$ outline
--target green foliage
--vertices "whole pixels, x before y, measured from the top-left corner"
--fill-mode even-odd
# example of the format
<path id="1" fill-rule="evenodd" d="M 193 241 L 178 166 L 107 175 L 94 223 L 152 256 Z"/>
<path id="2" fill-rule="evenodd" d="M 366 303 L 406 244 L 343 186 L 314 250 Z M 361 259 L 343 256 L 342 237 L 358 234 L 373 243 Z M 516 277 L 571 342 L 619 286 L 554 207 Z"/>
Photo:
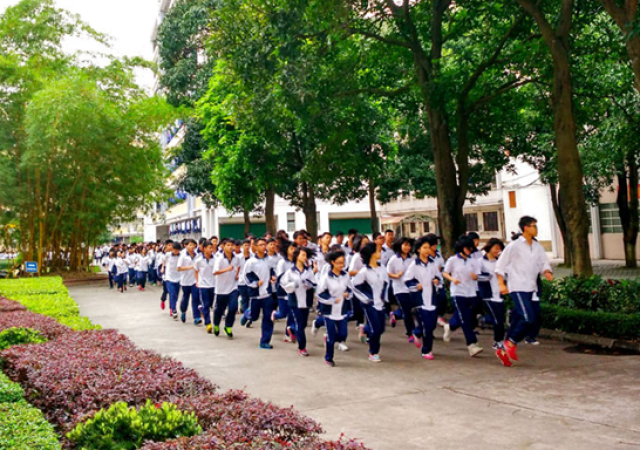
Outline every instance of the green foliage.
<path id="1" fill-rule="evenodd" d="M 6 297 L 25 305 L 30 311 L 52 317 L 62 324 L 68 326 L 77 331 L 83 330 L 100 329 L 100 325 L 95 325 L 87 318 L 79 315 L 79 308 L 76 302 L 70 296 L 60 277 L 42 277 L 38 278 L 11 280 L 0 280 L 0 293 Z"/>
<path id="2" fill-rule="evenodd" d="M 159 406 L 149 401 L 138 410 L 129 407 L 125 402 L 117 402 L 107 409 L 98 412 L 84 423 L 77 425 L 75 429 L 67 434 L 68 439 L 73 442 L 78 448 L 88 450 L 132 450 L 140 447 L 145 440 L 160 441 L 178 437 L 188 437 L 202 433 L 202 428 L 198 425 L 195 413 L 184 413 L 178 410 L 176 406 L 166 402 Z"/>
<path id="3" fill-rule="evenodd" d="M 53 428 L 44 418 L 41 412 L 25 402 L 15 402 L 11 403 L 0 403 L 0 449 L 23 450 L 60 450 L 61 447 Z"/>
<path id="4" fill-rule="evenodd" d="M 14 327 L 14 328 L 7 329 L 0 332 L 0 351 L 4 350 L 14 345 L 27 344 L 32 343 L 37 344 L 49 341 L 37 331 L 29 328 L 18 328 Z"/>
<path id="5" fill-rule="evenodd" d="M 544 328 L 554 329 L 572 333 L 587 334 L 616 339 L 638 340 L 640 337 L 640 314 L 624 314 L 603 312 L 599 312 L 568 308 L 568 307 L 542 303 L 541 306 L 541 323 Z"/>
<path id="6" fill-rule="evenodd" d="M 5 403 L 10 403 L 23 401 L 24 396 L 24 392 L 20 385 L 11 381 L 5 374 L 0 371 L 0 404 Z"/>
<path id="7" fill-rule="evenodd" d="M 628 280 L 615 280 L 605 279 L 597 275 L 586 278 L 571 276 L 548 283 L 545 279 L 542 294 L 542 302 L 566 308 L 583 310 L 595 312 L 603 312 L 621 314 L 640 315 L 640 280 L 636 279 Z"/>

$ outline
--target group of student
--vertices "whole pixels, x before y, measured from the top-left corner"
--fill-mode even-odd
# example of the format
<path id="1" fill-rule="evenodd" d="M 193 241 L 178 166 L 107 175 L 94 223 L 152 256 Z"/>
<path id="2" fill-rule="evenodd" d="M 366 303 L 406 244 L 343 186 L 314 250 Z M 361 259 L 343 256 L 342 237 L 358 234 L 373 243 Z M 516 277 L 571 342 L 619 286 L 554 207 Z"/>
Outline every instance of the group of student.
<path id="1" fill-rule="evenodd" d="M 454 331 L 462 329 L 470 357 L 475 357 L 484 351 L 478 344 L 476 329 L 480 324 L 493 326 L 495 354 L 505 367 L 518 360 L 517 345 L 522 342 L 538 345 L 540 277 L 554 278 L 544 249 L 537 240 L 537 221 L 525 215 L 519 222 L 521 232 L 507 247 L 500 239 L 492 238 L 480 250 L 478 233 L 469 233 L 459 238 L 454 247 L 455 254 L 445 261 L 438 250 L 439 238 L 432 233 L 414 240 L 406 237 L 395 238 L 391 230 L 368 237 L 353 230 L 345 233 L 322 233 L 314 243 L 306 230 L 295 231 L 292 241 L 286 232 L 280 230 L 275 237 L 268 233 L 263 237 L 249 236 L 242 241 L 227 238 L 193 239 L 135 246 L 112 248 L 103 263 L 109 268 L 111 286 L 123 292 L 135 282 L 144 291 L 146 279 L 162 284 L 161 308 L 165 309 L 168 299 L 170 316 L 185 323 L 190 303 L 195 326 L 205 324 L 207 332 L 219 336 L 221 331 L 231 339 L 236 316 L 241 313 L 240 324 L 249 328 L 261 318 L 260 349 L 271 349 L 275 321 L 286 320 L 284 341 L 297 344 L 299 356 L 307 357 L 307 329 L 311 312 L 316 311 L 310 327 L 312 336 L 325 329 L 325 365 L 334 367 L 335 347 L 347 352 L 348 322 L 355 322 L 358 339 L 368 346 L 368 360 L 379 363 L 383 335 L 387 323 L 394 328 L 400 320 L 404 325 L 407 341 L 419 348 L 425 360 L 434 360 L 434 331 L 438 325 L 443 328 L 442 341 L 449 342 Z M 508 294 L 513 302 L 508 329 L 505 298 Z M 444 316 L 450 303 L 454 314 L 447 324 Z"/>

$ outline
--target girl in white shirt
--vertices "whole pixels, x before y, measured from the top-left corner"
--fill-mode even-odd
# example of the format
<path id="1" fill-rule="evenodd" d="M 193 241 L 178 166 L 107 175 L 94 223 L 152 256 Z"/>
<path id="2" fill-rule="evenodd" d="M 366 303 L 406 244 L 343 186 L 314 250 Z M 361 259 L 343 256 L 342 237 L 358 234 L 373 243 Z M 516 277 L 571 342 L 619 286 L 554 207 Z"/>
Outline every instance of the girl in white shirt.
<path id="1" fill-rule="evenodd" d="M 392 246 L 394 255 L 389 260 L 386 267 L 391 283 L 395 297 L 403 314 L 406 335 L 409 343 L 413 343 L 414 339 L 413 334 L 415 326 L 410 293 L 408 288 L 405 284 L 405 276 L 407 271 L 413 260 L 409 257 L 413 244 L 411 238 L 401 237 L 396 240 Z"/>
<path id="2" fill-rule="evenodd" d="M 455 247 L 456 255 L 452 256 L 446 263 L 443 274 L 444 278 L 451 282 L 450 290 L 455 312 L 449 323 L 444 326 L 443 340 L 448 343 L 452 332 L 461 327 L 464 333 L 470 356 L 476 356 L 484 350 L 478 346 L 472 315 L 474 300 L 477 296 L 476 285 L 480 271 L 478 260 L 470 257 L 475 245 L 471 239 L 465 237 L 456 242 Z"/>
<path id="3" fill-rule="evenodd" d="M 279 249 L 282 257 L 278 262 L 275 273 L 276 277 L 276 290 L 278 301 L 278 309 L 272 313 L 272 321 L 287 319 L 284 342 L 295 342 L 296 338 L 293 332 L 294 320 L 288 302 L 288 296 L 281 284 L 282 278 L 286 272 L 294 266 L 294 255 L 296 248 L 295 244 L 288 240 L 284 239 L 280 239 Z"/>
<path id="4" fill-rule="evenodd" d="M 369 349 L 369 360 L 373 362 L 381 362 L 379 353 L 381 337 L 384 332 L 386 319 L 385 312 L 385 305 L 387 301 L 387 294 L 389 279 L 386 269 L 378 264 L 381 256 L 374 243 L 369 243 L 360 250 L 361 259 L 367 263 L 353 279 L 354 292 L 362 307 L 367 321 L 366 326 L 360 326 L 360 338 L 364 343 L 368 337 Z"/>

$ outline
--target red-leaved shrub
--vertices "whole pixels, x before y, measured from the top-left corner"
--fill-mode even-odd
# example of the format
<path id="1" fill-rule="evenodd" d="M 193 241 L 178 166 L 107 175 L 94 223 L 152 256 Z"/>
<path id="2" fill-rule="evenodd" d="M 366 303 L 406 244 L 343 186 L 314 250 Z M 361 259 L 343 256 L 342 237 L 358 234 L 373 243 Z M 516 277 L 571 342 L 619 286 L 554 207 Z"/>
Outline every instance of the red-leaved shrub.
<path id="1" fill-rule="evenodd" d="M 19 311 L 26 311 L 27 309 L 26 307 L 18 302 L 2 297 L 0 297 L 0 313 L 12 312 Z"/>
<path id="2" fill-rule="evenodd" d="M 252 439 L 261 435 L 276 439 L 280 442 L 298 442 L 314 438 L 322 432 L 322 428 L 314 420 L 301 415 L 292 408 L 282 408 L 270 403 L 253 398 L 240 391 L 229 391 L 223 394 L 216 394 L 199 397 L 184 398 L 177 401 L 178 409 L 185 411 L 193 411 L 198 419 L 199 424 L 206 430 L 212 431 L 216 435 L 234 443 L 236 439 Z"/>
<path id="3" fill-rule="evenodd" d="M 180 438 L 164 442 L 147 442 L 140 450 L 369 450 L 363 444 L 354 440 L 348 440 L 341 438 L 335 441 L 326 441 L 316 438 L 305 441 L 286 442 L 274 437 L 263 435 L 251 438 L 245 438 L 241 436 L 233 436 L 231 441 L 228 437 L 222 437 L 212 432 L 204 432 L 203 434 L 189 438 Z"/>
<path id="4" fill-rule="evenodd" d="M 184 367 L 181 363 L 153 352 L 139 349 L 126 337 L 113 330 L 93 330 L 65 334 L 55 341 L 35 346 L 21 346 L 8 349 L 0 354 L 5 360 L 5 369 L 10 378 L 23 386 L 28 400 L 45 413 L 47 419 L 63 431 L 67 431 L 91 414 L 118 401 L 125 401 L 132 407 L 142 405 L 149 399 L 155 402 L 174 402 L 179 398 L 213 394 L 217 388 L 212 383 L 198 376 L 195 371 Z"/>
<path id="5" fill-rule="evenodd" d="M 65 334 L 69 334 L 72 330 L 56 321 L 55 319 L 28 311 L 19 310 L 12 312 L 4 312 L 0 313 L 0 331 L 14 327 L 30 328 L 40 331 L 43 336 L 50 340 L 55 339 Z"/>

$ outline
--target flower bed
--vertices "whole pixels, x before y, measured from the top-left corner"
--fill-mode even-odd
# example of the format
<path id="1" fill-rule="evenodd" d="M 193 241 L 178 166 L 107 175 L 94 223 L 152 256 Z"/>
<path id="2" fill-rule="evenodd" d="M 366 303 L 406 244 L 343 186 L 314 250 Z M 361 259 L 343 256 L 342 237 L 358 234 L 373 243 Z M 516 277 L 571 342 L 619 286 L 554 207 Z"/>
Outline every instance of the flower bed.
<path id="1" fill-rule="evenodd" d="M 549 283 L 545 279 L 542 294 L 542 323 L 543 327 L 567 332 L 594 335 L 611 338 L 635 340 L 640 339 L 640 280 L 609 280 L 595 275 L 588 278 L 568 277 Z"/>
<path id="2" fill-rule="evenodd" d="M 18 302 L 32 312 L 51 317 L 75 330 L 97 329 L 102 328 L 93 324 L 88 318 L 80 316 L 78 304 L 70 296 L 60 277 L 45 277 L 41 278 L 10 280 L 0 280 L 0 294 Z"/>
<path id="3" fill-rule="evenodd" d="M 0 296 L 0 313 L 9 312 L 22 311 L 26 311 L 27 309 L 26 307 L 18 302 L 13 301 Z"/>
<path id="4" fill-rule="evenodd" d="M 214 393 L 216 387 L 208 381 L 198 376 L 195 371 L 185 368 L 178 362 L 149 351 L 138 349 L 129 339 L 113 330 L 96 330 L 66 334 L 54 341 L 38 345 L 13 347 L 0 353 L 5 362 L 5 369 L 10 378 L 22 384 L 28 400 L 44 412 L 49 421 L 67 432 L 88 415 L 122 400 L 132 406 L 144 405 L 147 399 L 157 402 L 173 401 L 181 397 Z"/>
<path id="5" fill-rule="evenodd" d="M 70 298 L 60 280 L 26 280 L 25 288 L 18 285 L 22 280 L 0 283 L 0 292 L 16 296 L 30 311 L 26 311 L 19 304 L 5 299 L 0 304 L 0 331 L 15 327 L 32 328 L 51 341 L 44 343 L 12 346 L 0 353 L 4 369 L 11 379 L 20 383 L 23 389 L 5 388 L 6 378 L 0 378 L 0 394 L 12 398 L 23 395 L 33 405 L 38 407 L 63 436 L 62 443 L 67 448 L 74 448 L 74 443 L 64 435 L 80 424 L 86 423 L 101 411 L 121 401 L 132 407 L 171 402 L 181 411 L 194 414 L 203 432 L 197 436 L 174 439 L 164 442 L 146 442 L 144 448 L 148 450 L 173 449 L 299 449 L 322 450 L 367 450 L 362 444 L 348 440 L 324 441 L 318 437 L 322 430 L 316 422 L 299 414 L 291 408 L 283 408 L 249 397 L 241 391 L 232 391 L 222 394 L 216 393 L 217 387 L 173 359 L 137 347 L 128 338 L 114 330 L 89 330 L 75 332 L 52 318 L 59 317 L 67 323 L 81 329 L 91 322 L 78 315 L 77 304 L 72 308 L 67 305 Z M 10 440 L 13 446 L 4 446 L 0 439 L 0 448 L 58 449 L 60 444 L 54 439 L 50 439 L 51 426 L 42 420 L 42 413 L 20 401 L 21 407 L 13 415 L 20 424 L 11 424 L 9 428 L 23 427 L 22 418 L 28 418 L 34 432 L 41 429 L 43 441 L 25 446 Z M 109 432 L 100 441 L 106 448 L 119 448 L 115 438 L 111 447 Z M 38 310 L 51 318 L 32 312 Z M 62 313 L 56 312 L 56 306 L 60 306 Z M 25 429 L 25 436 L 31 432 Z"/>

